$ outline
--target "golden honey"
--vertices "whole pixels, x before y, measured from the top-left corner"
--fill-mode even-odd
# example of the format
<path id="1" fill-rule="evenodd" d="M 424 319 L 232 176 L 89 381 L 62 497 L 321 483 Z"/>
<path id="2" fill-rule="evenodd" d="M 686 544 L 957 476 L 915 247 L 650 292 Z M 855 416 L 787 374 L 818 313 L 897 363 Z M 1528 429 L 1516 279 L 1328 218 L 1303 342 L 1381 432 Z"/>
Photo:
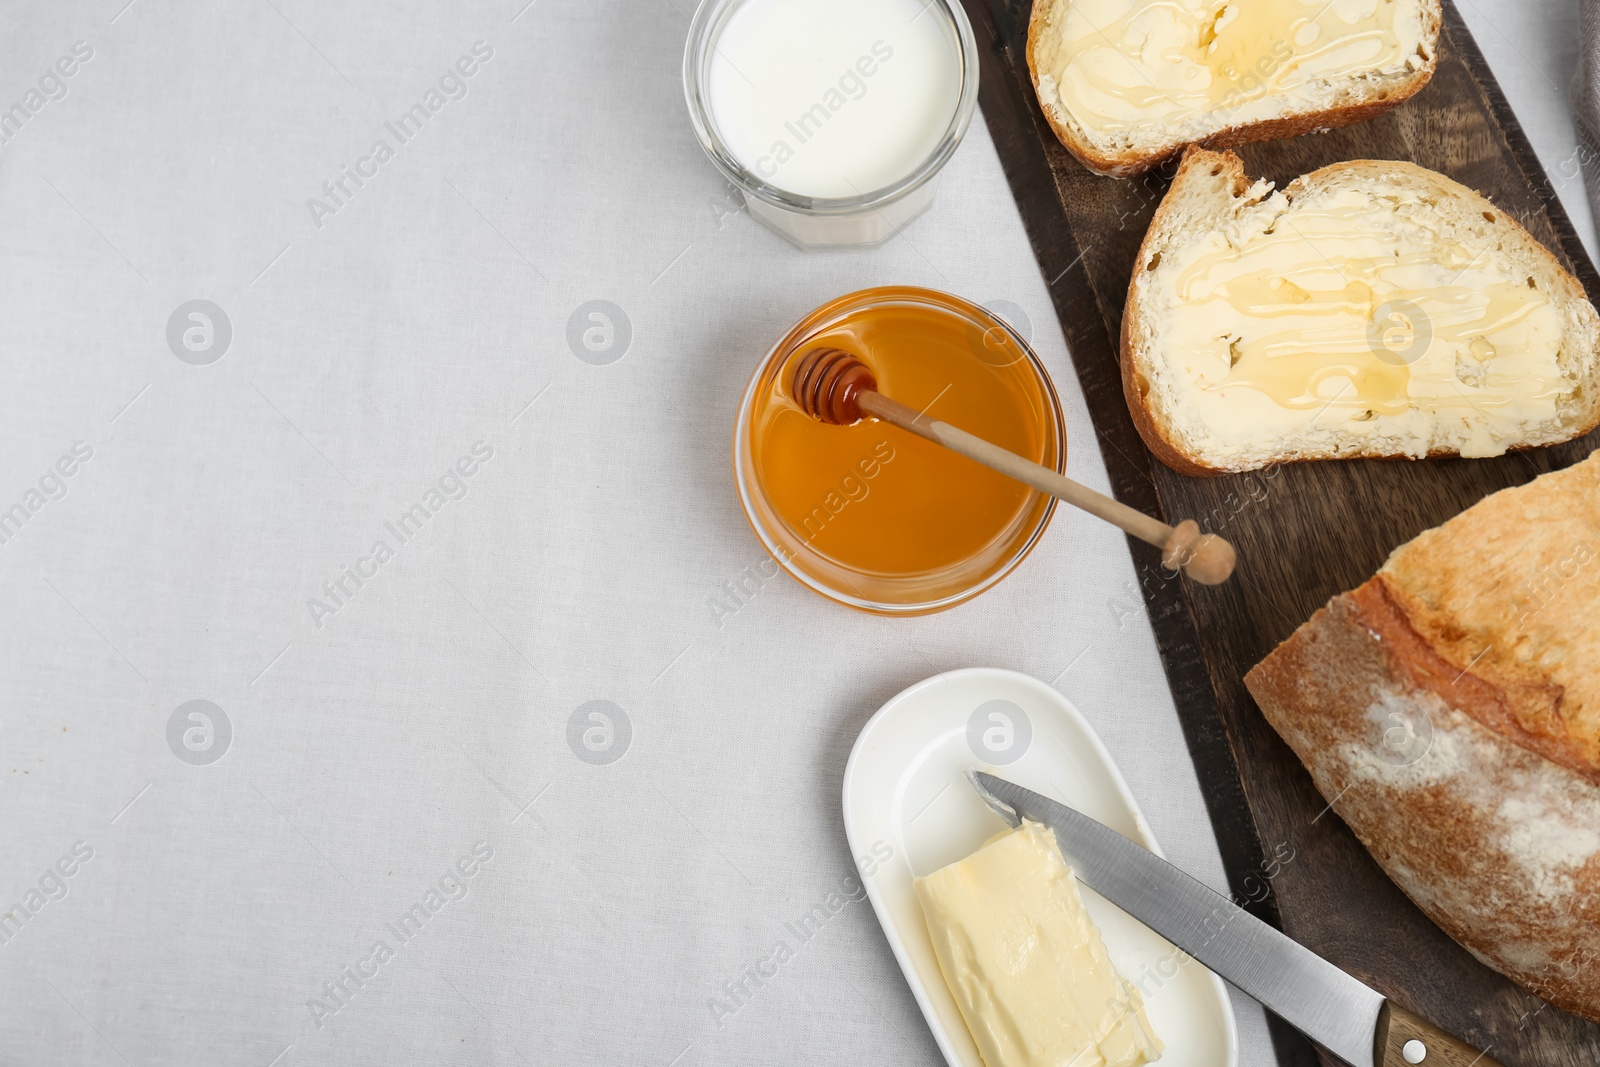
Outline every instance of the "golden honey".
<path id="1" fill-rule="evenodd" d="M 1166 254 L 1162 268 L 1170 271 L 1149 321 L 1159 323 L 1154 341 L 1177 372 L 1166 377 L 1163 403 L 1203 429 L 1212 446 L 1244 456 L 1271 442 L 1314 432 L 1358 434 L 1419 456 L 1437 446 L 1441 426 L 1465 457 L 1500 455 L 1523 427 L 1556 425 L 1575 385 L 1563 366 L 1565 329 L 1559 303 L 1487 229 L 1499 217 L 1485 211 L 1485 236 L 1473 238 L 1428 224 L 1426 206 L 1389 208 L 1384 201 L 1402 195 L 1393 184 L 1370 190 L 1331 188 L 1277 194 L 1224 231 L 1214 231 Z"/>
<path id="2" fill-rule="evenodd" d="M 1519 352 L 1529 349 L 1530 326 L 1542 337 L 1560 337 L 1549 297 L 1521 276 L 1510 276 L 1487 254 L 1475 260 L 1463 245 L 1430 235 L 1405 253 L 1394 247 L 1395 236 L 1369 233 L 1363 224 L 1373 212 L 1365 197 L 1349 195 L 1338 202 L 1298 210 L 1283 227 L 1255 237 L 1247 247 L 1208 248 L 1189 261 L 1176 279 L 1176 299 L 1185 306 L 1215 302 L 1236 328 L 1229 334 L 1229 368 L 1222 380 L 1207 387 L 1243 385 L 1290 409 L 1342 408 L 1385 415 L 1403 414 L 1415 404 L 1414 383 L 1433 409 L 1458 408 L 1494 409 L 1518 403 L 1517 391 L 1470 394 L 1436 385 L 1467 377 L 1457 352 L 1485 365 L 1497 352 L 1495 342 Z M 1537 398 L 1554 397 L 1562 382 L 1553 354 L 1544 366 L 1496 364 L 1500 375 L 1538 384 Z M 1431 340 L 1449 360 L 1423 358 Z"/>
<path id="3" fill-rule="evenodd" d="M 993 314 L 964 300 L 929 290 L 886 286 L 845 296 L 813 312 L 777 344 L 751 381 L 736 430 L 735 467 L 748 517 L 769 551 L 803 584 L 852 606 L 883 613 L 910 614 L 949 608 L 993 584 L 1019 562 L 1047 525 L 1054 501 L 1047 496 L 905 431 L 870 418 L 844 427 L 825 425 L 801 412 L 789 396 L 792 362 L 814 347 L 837 347 L 857 355 L 873 370 L 881 393 L 1059 471 L 1066 457 L 1059 406 L 1046 374 L 1025 342 Z"/>
<path id="4" fill-rule="evenodd" d="M 1419 68 L 1429 47 L 1422 15 L 1390 0 L 1274 0 L 1130 3 L 1126 0 L 1074 0 L 1064 15 L 1047 24 L 1032 46 L 1045 105 L 1071 113 L 1087 126 L 1101 130 L 1171 128 L 1199 120 L 1223 126 L 1272 118 L 1288 103 L 1297 107 L 1316 102 L 1323 86 L 1379 72 L 1394 74 Z"/>

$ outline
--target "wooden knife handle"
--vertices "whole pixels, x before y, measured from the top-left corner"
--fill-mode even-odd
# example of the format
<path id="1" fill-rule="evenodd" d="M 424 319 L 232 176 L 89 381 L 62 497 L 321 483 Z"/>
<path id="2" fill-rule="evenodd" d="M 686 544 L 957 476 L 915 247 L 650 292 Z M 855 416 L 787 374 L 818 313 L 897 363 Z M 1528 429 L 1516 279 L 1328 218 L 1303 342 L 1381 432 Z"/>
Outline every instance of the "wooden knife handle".
<path id="1" fill-rule="evenodd" d="M 1378 1028 L 1382 1067 L 1502 1067 L 1495 1060 L 1421 1018 L 1390 1002 L 1383 1009 Z"/>

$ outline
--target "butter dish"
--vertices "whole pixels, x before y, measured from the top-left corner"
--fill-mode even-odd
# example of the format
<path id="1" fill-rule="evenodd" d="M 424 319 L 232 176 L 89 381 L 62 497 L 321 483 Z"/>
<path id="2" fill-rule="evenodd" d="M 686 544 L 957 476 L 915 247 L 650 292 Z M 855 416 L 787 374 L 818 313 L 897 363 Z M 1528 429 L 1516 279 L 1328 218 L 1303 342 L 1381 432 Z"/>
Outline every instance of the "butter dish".
<path id="1" fill-rule="evenodd" d="M 969 787 L 965 773 L 989 768 L 1101 821 L 1159 855 L 1161 851 L 1119 771 L 1088 722 L 1061 694 L 1034 678 L 1004 669 L 972 668 L 936 675 L 897 694 L 866 723 L 852 750 L 843 782 L 843 816 L 852 854 L 871 859 L 862 866 L 863 881 L 888 942 L 947 1062 L 953 1067 L 985 1067 L 944 980 L 912 882 L 968 856 L 1006 826 Z M 1222 980 L 1081 883 L 1084 907 L 1100 932 L 1116 970 L 1143 993 L 1150 1022 L 1167 1047 L 1159 1067 L 1237 1067 L 1238 1045 L 1234 1018 Z"/>

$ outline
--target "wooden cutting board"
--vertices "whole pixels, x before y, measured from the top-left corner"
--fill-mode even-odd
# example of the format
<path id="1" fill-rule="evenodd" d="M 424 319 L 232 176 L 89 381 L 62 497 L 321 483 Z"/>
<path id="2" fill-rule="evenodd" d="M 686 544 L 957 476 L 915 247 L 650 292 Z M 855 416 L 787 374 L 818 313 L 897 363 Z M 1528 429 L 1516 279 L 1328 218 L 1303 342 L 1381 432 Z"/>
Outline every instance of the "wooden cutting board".
<path id="1" fill-rule="evenodd" d="M 1289 465 L 1267 472 L 1203 479 L 1179 475 L 1152 458 L 1131 424 L 1119 378 L 1117 337 L 1136 249 L 1167 184 L 1164 174 L 1120 181 L 1091 174 L 1059 145 L 1038 108 L 1026 64 L 1025 43 L 1030 0 L 964 0 L 979 40 L 982 108 L 1063 327 L 1118 498 L 1173 521 L 1190 516 L 1234 541 L 1242 560 L 1235 581 L 1216 589 L 1173 580 L 1148 546 L 1131 541 L 1140 584 L 1236 897 L 1300 941 L 1407 1007 L 1481 1047 L 1508 1067 L 1593 1067 L 1600 1062 L 1600 1028 L 1523 993 L 1452 942 L 1394 886 L 1316 791 L 1298 760 L 1265 721 L 1242 683 L 1243 674 L 1333 595 L 1365 582 L 1393 548 L 1497 490 L 1575 462 L 1600 445 L 1600 432 L 1560 447 L 1487 460 L 1357 461 Z M 1390 115 L 1348 129 L 1240 148 L 1248 174 L 1280 183 L 1330 162 L 1361 158 L 1405 159 L 1438 170 L 1487 195 L 1554 251 L 1600 304 L 1600 279 L 1461 17 L 1447 1 L 1438 69 L 1429 85 Z M 1274 1038 L 1283 1064 L 1336 1063 L 1274 1018 Z"/>

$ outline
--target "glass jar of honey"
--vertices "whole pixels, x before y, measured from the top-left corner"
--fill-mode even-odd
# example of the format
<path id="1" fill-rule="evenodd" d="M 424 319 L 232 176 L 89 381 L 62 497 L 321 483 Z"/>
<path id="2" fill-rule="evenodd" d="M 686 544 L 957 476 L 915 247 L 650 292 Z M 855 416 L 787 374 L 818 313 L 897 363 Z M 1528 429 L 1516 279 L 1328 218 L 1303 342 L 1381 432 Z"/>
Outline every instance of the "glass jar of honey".
<path id="1" fill-rule="evenodd" d="M 948 294 L 913 287 L 879 287 L 842 296 L 807 315 L 772 348 L 753 375 L 739 408 L 733 451 L 735 475 L 747 519 L 769 553 L 801 583 L 831 599 L 865 611 L 894 615 L 924 614 L 955 606 L 992 586 L 1018 565 L 1042 535 L 1054 510 L 1055 499 L 901 429 L 869 418 L 849 426 L 825 425 L 802 412 L 790 397 L 793 364 L 816 347 L 841 348 L 858 356 L 871 368 L 882 394 L 1060 472 L 1065 469 L 1066 445 L 1059 402 L 1047 374 L 1032 349 L 1007 323 L 978 305 Z"/>

